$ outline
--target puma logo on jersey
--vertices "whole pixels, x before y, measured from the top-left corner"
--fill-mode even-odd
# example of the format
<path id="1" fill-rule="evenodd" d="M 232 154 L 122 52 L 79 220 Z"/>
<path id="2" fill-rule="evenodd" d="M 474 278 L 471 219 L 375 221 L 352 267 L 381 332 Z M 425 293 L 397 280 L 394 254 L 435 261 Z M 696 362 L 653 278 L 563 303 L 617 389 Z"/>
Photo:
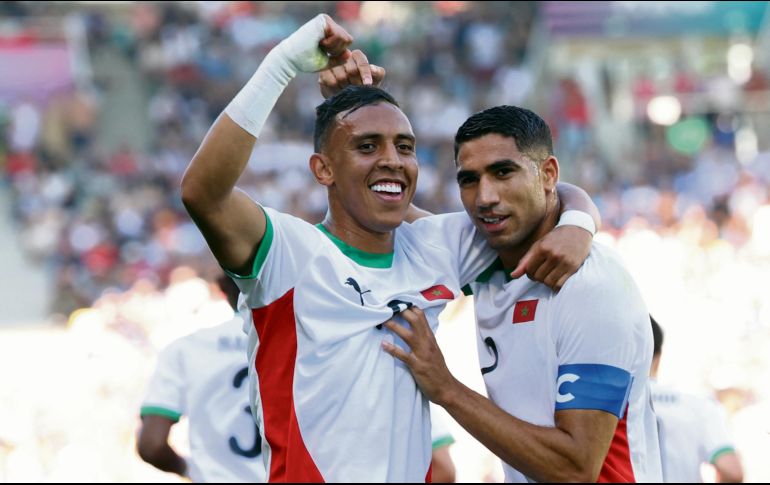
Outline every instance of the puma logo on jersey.
<path id="1" fill-rule="evenodd" d="M 360 287 L 356 280 L 351 277 L 348 277 L 345 283 L 347 285 L 353 286 L 351 287 L 359 294 L 361 305 L 364 306 L 363 294 L 371 292 L 371 290 L 367 290 L 362 292 Z"/>

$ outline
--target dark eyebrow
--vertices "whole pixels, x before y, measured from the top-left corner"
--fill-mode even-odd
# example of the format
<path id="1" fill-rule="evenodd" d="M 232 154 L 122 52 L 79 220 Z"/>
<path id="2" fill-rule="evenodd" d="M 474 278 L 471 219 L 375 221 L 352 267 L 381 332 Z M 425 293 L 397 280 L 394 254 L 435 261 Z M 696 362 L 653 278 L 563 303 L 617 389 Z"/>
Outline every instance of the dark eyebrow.
<path id="1" fill-rule="evenodd" d="M 509 159 L 505 159 L 503 160 L 499 160 L 492 163 L 484 169 L 489 172 L 494 172 L 505 168 L 509 168 L 512 166 L 520 167 L 522 163 Z"/>
<path id="2" fill-rule="evenodd" d="M 461 170 L 456 173 L 456 178 L 458 182 L 462 179 L 466 178 L 467 177 L 477 176 L 477 172 L 473 170 Z"/>
<path id="3" fill-rule="evenodd" d="M 490 172 L 495 172 L 502 169 L 507 168 L 514 166 L 518 167 L 521 166 L 521 162 L 509 159 L 505 159 L 503 160 L 499 160 L 492 163 L 485 167 L 483 171 Z M 456 176 L 458 181 L 465 177 L 478 176 L 478 172 L 473 170 L 459 170 Z"/>
<path id="4" fill-rule="evenodd" d="M 383 134 L 375 132 L 371 132 L 367 133 L 362 133 L 351 137 L 351 140 L 355 143 L 368 139 L 378 139 L 383 138 Z M 401 133 L 395 136 L 398 139 L 405 139 L 409 141 L 414 144 L 417 141 L 414 135 L 406 133 Z"/>
<path id="5" fill-rule="evenodd" d="M 397 135 L 397 139 L 405 139 L 412 143 L 412 144 L 416 144 L 416 140 L 415 136 L 406 133 L 402 133 L 402 134 Z"/>

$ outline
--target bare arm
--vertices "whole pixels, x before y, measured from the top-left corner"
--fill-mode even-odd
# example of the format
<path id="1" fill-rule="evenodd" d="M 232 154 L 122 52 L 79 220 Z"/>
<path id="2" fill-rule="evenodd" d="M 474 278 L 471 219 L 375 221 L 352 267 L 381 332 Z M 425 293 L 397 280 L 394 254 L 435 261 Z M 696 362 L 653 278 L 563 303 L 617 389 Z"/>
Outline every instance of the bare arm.
<path id="1" fill-rule="evenodd" d="M 559 182 L 556 187 L 561 204 L 560 215 L 568 210 L 577 210 L 589 214 L 594 221 L 597 231 L 601 226 L 601 217 L 598 209 L 588 194 L 581 188 L 577 186 L 563 182 Z"/>
<path id="2" fill-rule="evenodd" d="M 578 226 L 561 226 L 555 228 L 540 240 L 534 243 L 511 275 L 514 279 L 526 274 L 532 279 L 543 283 L 555 290 L 560 289 L 569 277 L 578 270 L 589 254 L 593 238 L 592 234 Z M 569 210 L 577 210 L 589 214 L 599 229 L 601 221 L 598 209 L 584 190 L 571 184 L 559 183 L 556 188 L 560 199 L 560 215 Z M 433 214 L 411 204 L 405 220 L 410 223 Z"/>
<path id="3" fill-rule="evenodd" d="M 618 420 L 614 415 L 603 411 L 589 410 L 568 410 L 555 412 L 555 427 L 537 426 L 511 416 L 486 398 L 456 381 L 453 385 L 447 387 L 447 399 L 443 404 L 449 413 L 471 434 L 501 459 L 524 474 L 540 482 L 596 482 L 611 443 Z"/>
<path id="4" fill-rule="evenodd" d="M 390 321 L 384 325 L 404 340 L 411 349 L 409 353 L 388 343 L 383 343 L 384 350 L 402 361 L 408 366 L 424 394 L 432 401 L 444 407 L 457 422 L 500 458 L 523 473 L 538 481 L 571 481 L 592 482 L 596 481 L 609 448 L 618 420 L 614 415 L 603 411 L 589 410 L 563 410 L 555 413 L 555 427 L 544 427 L 531 424 L 510 415 L 486 398 L 468 388 L 454 378 L 447 368 L 434 336 L 421 310 L 414 307 L 401 313 L 402 317 L 411 325 L 410 329 Z"/>
<path id="5" fill-rule="evenodd" d="M 592 234 L 580 227 L 567 225 L 556 227 L 541 239 L 534 243 L 520 261 L 518 265 L 510 275 L 514 278 L 519 278 L 525 274 L 533 280 L 541 282 L 555 290 L 559 290 L 570 276 L 578 270 L 589 254 L 593 238 Z M 564 183 L 557 183 L 557 190 L 560 201 L 560 215 L 569 210 L 576 210 L 587 213 L 593 218 L 596 228 L 600 228 L 601 221 L 598 209 L 585 191 L 578 187 Z"/>
<path id="6" fill-rule="evenodd" d="M 146 462 L 163 471 L 175 473 L 184 477 L 187 473 L 187 465 L 185 459 L 180 456 L 172 449 L 168 443 L 168 438 L 170 429 L 176 422 L 164 417 L 153 415 L 149 415 L 142 418 L 142 423 L 137 441 L 137 450 L 140 457 Z"/>
<path id="7" fill-rule="evenodd" d="M 431 465 L 432 471 L 432 483 L 454 483 L 456 480 L 456 470 L 449 451 L 449 446 L 443 446 L 432 451 L 432 461 Z"/>
<path id="8" fill-rule="evenodd" d="M 743 469 L 739 456 L 734 452 L 730 452 L 718 456 L 712 463 L 717 472 L 717 483 L 739 483 L 743 482 Z"/>
<path id="9" fill-rule="evenodd" d="M 250 274 L 249 264 L 253 259 L 265 232 L 266 224 L 265 215 L 259 206 L 244 193 L 234 186 L 245 169 L 256 139 L 223 113 L 215 122 L 186 170 L 182 182 L 182 200 L 189 214 L 201 231 L 214 255 L 223 267 L 238 274 Z"/>

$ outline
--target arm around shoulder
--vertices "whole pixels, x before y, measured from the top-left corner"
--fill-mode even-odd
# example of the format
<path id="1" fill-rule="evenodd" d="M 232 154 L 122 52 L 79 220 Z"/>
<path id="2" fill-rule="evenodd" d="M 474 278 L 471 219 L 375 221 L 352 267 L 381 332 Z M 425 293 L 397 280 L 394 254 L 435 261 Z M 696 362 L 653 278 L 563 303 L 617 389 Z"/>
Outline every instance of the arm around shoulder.
<path id="1" fill-rule="evenodd" d="M 561 216 L 570 211 L 577 211 L 588 215 L 592 219 L 593 225 L 592 235 L 601 227 L 601 216 L 597 207 L 588 194 L 581 188 L 571 184 L 559 182 L 556 187 L 559 198 L 561 202 L 561 209 L 560 214 Z M 560 221 L 563 225 L 565 221 Z"/>

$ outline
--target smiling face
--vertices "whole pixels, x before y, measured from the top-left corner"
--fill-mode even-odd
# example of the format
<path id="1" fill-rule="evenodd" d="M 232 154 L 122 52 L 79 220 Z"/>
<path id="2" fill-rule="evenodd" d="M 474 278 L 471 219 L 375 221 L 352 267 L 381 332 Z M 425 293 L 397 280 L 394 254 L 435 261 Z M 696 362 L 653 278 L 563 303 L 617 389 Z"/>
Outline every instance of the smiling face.
<path id="1" fill-rule="evenodd" d="M 498 251 L 525 251 L 537 238 L 547 215 L 557 202 L 555 196 L 555 187 L 558 177 L 558 164 L 553 155 L 539 163 L 522 154 L 513 138 L 491 133 L 463 142 L 459 147 L 457 155 L 457 179 L 460 189 L 462 201 L 466 211 L 478 229 L 486 238 L 491 246 Z"/>
<path id="2" fill-rule="evenodd" d="M 354 231 L 358 229 L 380 234 L 390 232 L 403 222 L 414 196 L 418 172 L 418 167 L 415 151 L 415 139 L 409 120 L 399 108 L 385 101 L 338 114 L 324 145 L 323 153 L 328 167 L 327 177 L 316 176 L 321 183 L 328 186 L 330 211 L 336 224 Z"/>

